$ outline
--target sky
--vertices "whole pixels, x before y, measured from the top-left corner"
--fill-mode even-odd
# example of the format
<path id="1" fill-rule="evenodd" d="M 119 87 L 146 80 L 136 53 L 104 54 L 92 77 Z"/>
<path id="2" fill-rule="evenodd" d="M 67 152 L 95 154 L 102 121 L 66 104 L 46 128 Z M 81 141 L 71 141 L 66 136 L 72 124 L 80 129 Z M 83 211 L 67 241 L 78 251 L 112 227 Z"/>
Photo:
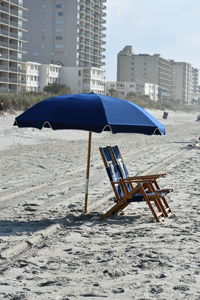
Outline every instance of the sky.
<path id="1" fill-rule="evenodd" d="M 200 0 L 107 0 L 106 49 L 106 81 L 116 81 L 117 63 L 117 54 L 127 45 L 131 45 L 135 54 L 159 54 L 164 58 L 191 63 L 193 67 L 200 69 Z"/>

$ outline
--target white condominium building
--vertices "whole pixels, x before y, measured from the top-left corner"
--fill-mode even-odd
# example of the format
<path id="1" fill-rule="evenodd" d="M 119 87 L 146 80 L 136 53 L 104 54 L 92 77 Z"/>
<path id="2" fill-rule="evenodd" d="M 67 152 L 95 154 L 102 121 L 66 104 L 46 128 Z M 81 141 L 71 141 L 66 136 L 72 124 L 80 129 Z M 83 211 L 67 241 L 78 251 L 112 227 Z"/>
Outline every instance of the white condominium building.
<path id="1" fill-rule="evenodd" d="M 28 39 L 27 50 L 27 59 L 33 61 L 45 64 L 59 64 L 63 66 L 72 66 L 101 68 L 104 64 L 104 54 L 105 50 L 104 46 L 105 42 L 105 20 L 106 0 L 26 0 L 26 4 L 28 8 L 27 14 L 28 24 L 27 41 Z"/>
<path id="2" fill-rule="evenodd" d="M 158 84 L 148 83 L 141 80 L 138 80 L 134 82 L 106 82 L 106 93 L 111 95 L 112 93 L 116 91 L 118 96 L 121 97 L 126 97 L 131 94 L 140 95 L 145 95 L 149 96 L 150 99 L 154 101 L 158 101 Z"/>
<path id="3" fill-rule="evenodd" d="M 69 87 L 70 87 L 72 93 L 87 93 L 92 92 L 100 94 L 105 94 L 105 71 L 99 68 L 89 67 L 62 67 L 60 71 L 60 82 L 64 84 Z"/>
<path id="4" fill-rule="evenodd" d="M 170 61 L 163 58 L 158 54 L 151 55 L 147 54 L 141 54 L 135 55 L 132 50 L 132 46 L 126 46 L 123 50 L 118 53 L 117 68 L 117 81 L 133 82 L 137 80 L 141 80 L 147 82 L 157 84 L 159 87 L 158 94 L 158 98 L 161 100 L 170 99 L 171 97 L 172 77 L 172 73 Z"/>
<path id="5" fill-rule="evenodd" d="M 33 62 L 27 62 L 23 65 L 25 65 L 26 71 L 26 84 L 25 91 L 32 92 L 38 92 L 40 87 L 40 82 L 39 84 L 40 76 L 40 68 L 41 64 Z"/>
<path id="6" fill-rule="evenodd" d="M 55 82 L 57 83 L 59 82 L 60 70 L 61 66 L 51 64 L 47 65 L 48 64 L 43 64 L 27 61 L 29 62 L 24 63 L 24 69 L 26 69 L 26 84 L 23 90 L 29 92 L 38 92 L 43 91 L 43 88 L 49 84 L 51 84 Z"/>
<path id="7" fill-rule="evenodd" d="M 49 84 L 55 83 L 59 83 L 60 70 L 61 66 L 52 64 L 41 64 L 39 68 L 40 78 L 39 77 L 40 90 L 42 91 L 44 87 L 48 85 Z"/>
<path id="8" fill-rule="evenodd" d="M 26 83 L 25 79 L 25 75 L 26 71 L 23 67 L 22 60 L 23 62 L 24 46 L 25 40 L 24 35 L 25 31 L 24 25 L 24 21 L 26 21 L 24 17 L 24 13 L 27 9 L 23 6 L 25 1 L 21 0 L 1 0 L 0 3 L 0 93 L 15 93 L 22 90 Z"/>

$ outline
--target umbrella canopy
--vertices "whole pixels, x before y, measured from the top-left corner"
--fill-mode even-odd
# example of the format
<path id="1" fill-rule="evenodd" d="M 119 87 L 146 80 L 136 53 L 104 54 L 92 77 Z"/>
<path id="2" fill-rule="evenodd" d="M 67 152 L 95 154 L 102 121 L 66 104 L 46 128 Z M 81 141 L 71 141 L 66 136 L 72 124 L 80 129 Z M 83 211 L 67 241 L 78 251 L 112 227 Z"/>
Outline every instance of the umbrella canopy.
<path id="1" fill-rule="evenodd" d="M 15 119 L 14 125 L 21 127 L 31 127 L 41 129 L 44 127 L 50 127 L 54 130 L 65 129 L 76 129 L 89 131 L 87 168 L 86 175 L 85 208 L 83 212 L 87 213 L 88 186 L 89 180 L 90 159 L 91 149 L 91 136 L 92 132 L 112 131 L 112 133 L 137 133 L 151 135 L 153 134 L 162 135 L 166 134 L 164 126 L 150 114 L 147 111 L 131 102 L 120 99 L 93 93 L 87 94 L 77 94 L 56 96 L 44 100 L 36 104 L 17 117 Z"/>
<path id="2" fill-rule="evenodd" d="M 85 130 L 99 133 L 105 130 L 110 130 L 114 133 L 125 132 L 138 133 L 151 135 L 154 134 L 165 135 L 165 130 L 164 126 L 145 110 L 131 102 L 116 98 L 91 93 L 89 94 L 85 94 L 65 95 L 49 98 L 38 103 L 14 119 L 16 120 L 15 125 L 22 127 L 32 127 L 42 129 L 43 126 L 50 127 L 54 130 L 63 129 L 74 129 Z"/>

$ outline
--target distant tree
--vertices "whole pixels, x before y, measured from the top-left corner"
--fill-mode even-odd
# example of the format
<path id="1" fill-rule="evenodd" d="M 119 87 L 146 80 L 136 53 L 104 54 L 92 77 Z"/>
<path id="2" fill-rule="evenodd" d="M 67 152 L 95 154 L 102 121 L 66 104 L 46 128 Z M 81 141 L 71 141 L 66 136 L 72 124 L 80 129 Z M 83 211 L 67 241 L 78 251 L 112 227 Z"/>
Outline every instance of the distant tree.
<path id="1" fill-rule="evenodd" d="M 71 93 L 71 89 L 67 86 L 63 84 L 59 84 L 55 82 L 51 84 L 50 83 L 42 89 L 46 92 L 52 94 L 61 94 L 61 93 L 65 94 L 69 94 Z"/>
<path id="2" fill-rule="evenodd" d="M 118 97 L 119 95 L 117 91 L 118 90 L 116 90 L 113 88 L 112 88 L 108 90 L 108 96 L 114 97 Z"/>
<path id="3" fill-rule="evenodd" d="M 137 94 L 133 92 L 129 92 L 127 95 L 127 98 L 131 98 L 130 99 L 135 97 L 136 95 Z"/>

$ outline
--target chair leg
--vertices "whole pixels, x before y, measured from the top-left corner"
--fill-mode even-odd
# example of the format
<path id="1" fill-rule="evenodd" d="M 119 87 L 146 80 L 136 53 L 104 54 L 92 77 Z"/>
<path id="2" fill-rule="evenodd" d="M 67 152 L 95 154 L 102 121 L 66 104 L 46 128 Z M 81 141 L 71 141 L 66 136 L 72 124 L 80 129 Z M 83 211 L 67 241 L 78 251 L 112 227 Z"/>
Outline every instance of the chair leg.
<path id="1" fill-rule="evenodd" d="M 172 212 L 168 204 L 168 202 L 167 202 L 165 197 L 163 196 L 161 199 L 162 203 L 166 213 L 167 218 L 168 217 L 172 215 Z"/>
<path id="2" fill-rule="evenodd" d="M 159 206 L 165 217 L 169 217 L 172 213 L 172 212 L 166 200 L 165 196 L 159 196 L 157 200 Z M 155 181 L 148 183 L 148 187 L 151 192 L 155 193 L 160 189 L 158 183 Z"/>
<path id="3" fill-rule="evenodd" d="M 137 193 L 141 193 L 143 196 L 154 218 L 157 222 L 164 221 L 164 219 L 170 215 L 171 211 L 164 196 L 159 195 L 154 192 L 155 189 L 150 185 L 144 184 L 146 185 L 142 185 L 140 183 L 137 187 Z M 99 218 L 102 220 L 106 220 L 109 216 L 114 215 L 121 211 L 132 202 L 127 201 L 130 198 L 126 198 L 119 201 L 111 208 L 104 214 Z M 151 193 L 152 194 L 147 193 L 146 189 Z"/>
<path id="4" fill-rule="evenodd" d="M 130 204 L 130 203 L 123 200 L 124 201 L 120 201 L 117 203 L 102 216 L 99 218 L 102 220 L 104 220 L 108 218 L 109 216 L 117 214 L 118 212 L 123 210 L 126 206 Z"/>
<path id="5" fill-rule="evenodd" d="M 157 198 L 156 200 L 152 200 L 146 199 L 146 202 L 149 208 L 153 215 L 153 216 L 157 222 L 164 221 L 165 216 L 164 216 L 163 212 L 160 208 L 160 206 L 157 201 Z M 153 201 L 156 207 L 157 211 L 156 213 L 156 211 L 152 204 Z"/>

